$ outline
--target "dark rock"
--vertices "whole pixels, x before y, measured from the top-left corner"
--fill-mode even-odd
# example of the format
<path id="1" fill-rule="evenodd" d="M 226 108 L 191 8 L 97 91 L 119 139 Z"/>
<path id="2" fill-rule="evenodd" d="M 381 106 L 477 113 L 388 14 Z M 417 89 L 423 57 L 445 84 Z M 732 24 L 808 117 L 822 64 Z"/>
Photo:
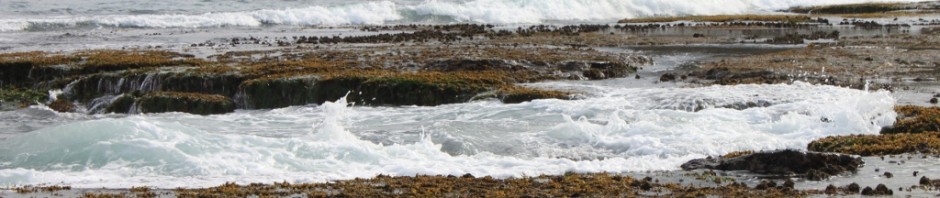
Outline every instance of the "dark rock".
<path id="1" fill-rule="evenodd" d="M 77 109 L 76 108 L 74 104 L 66 100 L 61 99 L 57 99 L 48 105 L 49 108 L 56 111 L 61 112 L 73 112 Z"/>
<path id="2" fill-rule="evenodd" d="M 875 195 L 874 192 L 874 190 L 870 187 L 864 187 L 866 188 L 862 189 L 861 194 L 863 195 L 870 196 Z"/>
<path id="3" fill-rule="evenodd" d="M 589 62 L 590 69 L 592 76 L 584 75 L 589 79 L 594 80 L 612 78 L 621 78 L 626 77 L 630 74 L 636 72 L 637 68 L 624 63 L 604 62 Z M 598 73 L 604 74 L 599 76 Z"/>
<path id="4" fill-rule="evenodd" d="M 769 181 L 765 180 L 763 181 L 762 181 L 754 187 L 758 190 L 763 190 L 777 187 L 777 183 L 773 181 Z"/>
<path id="5" fill-rule="evenodd" d="M 888 178 L 892 178 L 893 176 L 893 174 L 891 173 L 886 171 L 883 175 L 884 177 Z"/>
<path id="6" fill-rule="evenodd" d="M 830 184 L 824 189 L 825 194 L 830 194 L 828 195 L 837 194 L 838 192 L 838 188 L 831 184 Z"/>
<path id="7" fill-rule="evenodd" d="M 818 181 L 819 180 L 823 180 L 833 176 L 825 172 L 813 169 L 807 172 L 805 177 L 810 180 Z"/>
<path id="8" fill-rule="evenodd" d="M 783 183 L 783 187 L 786 188 L 791 188 L 791 189 L 795 187 L 795 184 L 793 180 L 789 179 L 788 179 Z"/>
<path id="9" fill-rule="evenodd" d="M 559 69 L 563 71 L 583 71 L 587 70 L 591 68 L 589 64 L 582 62 L 568 62 L 564 64 L 562 64 L 562 65 Z"/>
<path id="10" fill-rule="evenodd" d="M 931 181 L 928 177 L 924 176 L 922 176 L 919 181 L 919 184 L 922 185 L 931 185 Z"/>
<path id="11" fill-rule="evenodd" d="M 857 185 L 859 184 L 853 182 L 845 187 L 846 192 L 851 193 L 849 194 L 854 194 L 859 193 L 860 189 L 860 185 Z"/>
<path id="12" fill-rule="evenodd" d="M 11 85 L 18 86 L 25 85 L 24 83 L 31 82 L 29 78 L 30 71 L 33 67 L 33 63 L 29 62 L 0 62 L 0 85 Z"/>
<path id="13" fill-rule="evenodd" d="M 80 102 L 87 102 L 93 99 L 108 95 L 118 95 L 135 91 L 150 92 L 162 91 L 171 92 L 187 92 L 224 95 L 222 96 L 233 97 L 239 89 L 239 85 L 243 82 L 245 77 L 234 74 L 205 74 L 185 72 L 161 72 L 145 73 L 124 72 L 120 73 L 101 73 L 85 76 L 72 82 L 67 86 L 63 95 L 66 99 L 76 100 Z"/>
<path id="14" fill-rule="evenodd" d="M 482 60 L 464 59 L 451 59 L 440 61 L 432 62 L 426 67 L 430 69 L 440 71 L 478 71 L 499 70 L 503 70 L 507 71 L 524 69 L 524 66 L 517 64 L 508 62 L 510 61 L 486 59 Z M 574 69 L 577 70 L 582 70 L 588 67 L 585 63 L 582 69 Z M 566 69 L 568 65 L 566 65 L 561 68 Z"/>
<path id="15" fill-rule="evenodd" d="M 515 88 L 508 88 L 500 90 L 497 96 L 501 102 L 509 104 L 519 103 L 526 102 L 538 99 L 548 99 L 552 98 L 565 100 L 570 99 L 569 93 L 559 91 L 549 90 L 542 90 L 530 88 L 519 87 Z"/>
<path id="16" fill-rule="evenodd" d="M 661 76 L 659 80 L 660 82 L 664 82 L 675 81 L 677 77 L 675 74 L 670 73 L 666 73 L 662 75 Z"/>
<path id="17" fill-rule="evenodd" d="M 928 102 L 932 104 L 938 104 L 938 98 L 934 97 L 936 98 L 931 98 Z"/>
<path id="18" fill-rule="evenodd" d="M 431 106 L 444 104 L 466 102 L 479 93 L 487 91 L 489 87 L 467 85 L 463 86 L 451 84 L 437 83 L 414 79 L 393 77 L 381 77 L 377 78 L 362 79 L 357 88 L 353 90 L 350 99 L 358 104 L 369 105 L 414 105 Z M 336 89 L 342 89 L 345 87 L 328 87 L 326 81 L 322 81 L 318 89 L 322 92 L 325 90 L 334 90 L 329 92 L 337 93 Z M 340 98 L 322 97 L 317 96 L 318 100 L 330 101 Z"/>
<path id="19" fill-rule="evenodd" d="M 138 97 L 143 96 L 138 92 L 134 92 L 125 94 L 118 96 L 111 100 L 109 105 L 105 108 L 105 112 L 112 113 L 126 113 L 130 112 L 132 108 L 134 108 L 135 103 Z"/>
<path id="20" fill-rule="evenodd" d="M 892 190 L 888 188 L 883 184 L 880 184 L 874 189 L 873 194 L 876 195 L 893 195 L 893 190 Z"/>
<path id="21" fill-rule="evenodd" d="M 726 68 L 714 68 L 706 71 L 704 75 L 704 78 L 709 80 L 713 80 L 722 79 L 727 77 L 731 75 L 730 69 Z"/>
<path id="22" fill-rule="evenodd" d="M 639 186 L 641 190 L 647 191 L 651 190 L 653 186 L 652 185 L 649 181 L 642 181 L 644 182 L 640 182 L 640 186 Z"/>
<path id="23" fill-rule="evenodd" d="M 604 79 L 608 78 L 604 72 L 603 71 L 591 69 L 592 70 L 587 70 L 582 72 L 582 76 L 583 76 L 588 79 Z"/>
<path id="24" fill-rule="evenodd" d="M 245 109 L 253 109 L 280 108 L 295 105 L 304 105 L 318 102 L 316 97 L 318 77 L 314 76 L 301 76 L 297 77 L 268 79 L 259 79 L 246 81 L 239 86 L 239 91 L 235 98 L 237 103 Z"/>
<path id="25" fill-rule="evenodd" d="M 153 92 L 140 95 L 139 92 L 134 94 L 126 94 L 115 99 L 107 109 L 108 112 L 131 113 L 152 113 L 175 112 L 180 112 L 203 115 L 229 113 L 234 111 L 235 105 L 233 100 L 225 96 L 217 95 L 194 93 L 168 92 Z"/>
<path id="26" fill-rule="evenodd" d="M 855 172 L 862 163 L 861 158 L 856 158 L 846 155 L 809 152 L 803 152 L 792 150 L 779 150 L 781 151 L 763 152 L 755 153 L 732 158 L 715 158 L 695 159 L 680 165 L 684 170 L 703 169 L 732 170 L 745 170 L 756 173 L 768 174 L 785 175 L 791 173 L 803 174 L 806 178 L 815 180 L 828 178 L 828 175 L 833 175 L 851 171 Z"/>

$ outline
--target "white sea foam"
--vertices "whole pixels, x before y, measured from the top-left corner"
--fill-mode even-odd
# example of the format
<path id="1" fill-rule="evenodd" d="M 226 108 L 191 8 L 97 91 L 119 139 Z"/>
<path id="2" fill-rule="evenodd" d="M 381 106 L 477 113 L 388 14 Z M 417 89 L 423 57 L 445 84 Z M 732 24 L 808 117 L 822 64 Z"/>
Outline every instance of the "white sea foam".
<path id="1" fill-rule="evenodd" d="M 214 186 L 232 180 L 240 183 L 281 181 L 310 182 L 387 175 L 441 174 L 507 177 L 546 174 L 561 174 L 567 171 L 586 172 L 614 172 L 677 169 L 680 164 L 690 159 L 740 150 L 803 149 L 810 140 L 831 135 L 877 133 L 881 127 L 893 124 L 895 100 L 885 91 L 871 92 L 828 86 L 817 86 L 798 82 L 792 85 L 747 85 L 692 88 L 620 88 L 552 83 L 556 86 L 579 86 L 584 90 L 593 90 L 592 96 L 582 100 L 540 100 L 518 104 L 503 104 L 493 101 L 486 101 L 430 107 L 348 107 L 345 102 L 327 103 L 319 106 L 295 107 L 262 111 L 241 111 L 227 115 L 200 116 L 177 113 L 154 114 L 81 121 L 22 134 L 0 140 L 0 184 L 64 183 L 76 187 L 125 187 L 146 185 L 165 188 Z M 758 102 L 763 105 L 735 109 L 723 107 Z M 698 109 L 688 109 L 689 105 L 702 106 Z"/>
<path id="2" fill-rule="evenodd" d="M 235 26 L 259 26 L 264 24 L 314 26 L 327 26 L 394 23 L 423 23 L 422 19 L 429 17 L 441 17 L 449 20 L 435 22 L 464 22 L 510 24 L 526 24 L 559 21 L 612 22 L 618 19 L 652 16 L 735 14 L 769 12 L 794 6 L 802 6 L 847 3 L 872 2 L 894 2 L 910 0 L 700 0 L 696 1 L 682 0 L 490 0 L 450 1 L 434 0 L 416 4 L 410 3 L 386 1 L 370 2 L 353 2 L 347 5 L 329 6 L 315 6 L 235 12 L 219 12 L 199 14 L 176 14 L 104 15 L 54 16 L 34 16 L 12 17 L 0 21 L 0 31 L 41 30 L 52 28 L 71 28 L 84 26 L 99 27 L 176 28 L 193 28 Z"/>

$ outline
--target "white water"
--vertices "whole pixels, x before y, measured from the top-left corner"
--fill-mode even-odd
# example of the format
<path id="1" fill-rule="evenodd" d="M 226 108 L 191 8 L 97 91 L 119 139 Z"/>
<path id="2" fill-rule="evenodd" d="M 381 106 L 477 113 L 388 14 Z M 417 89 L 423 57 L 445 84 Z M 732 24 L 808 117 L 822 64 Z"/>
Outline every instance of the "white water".
<path id="1" fill-rule="evenodd" d="M 284 181 L 309 182 L 387 175 L 443 174 L 505 177 L 574 172 L 613 172 L 678 169 L 679 164 L 694 158 L 740 150 L 801 149 L 811 140 L 831 135 L 877 133 L 881 127 L 893 124 L 895 100 L 885 91 L 871 92 L 810 84 L 717 86 L 697 88 L 622 88 L 579 82 L 553 82 L 534 85 L 585 90 L 588 97 L 582 100 L 540 100 L 519 104 L 504 104 L 494 101 L 482 101 L 433 107 L 347 107 L 346 102 L 328 103 L 318 106 L 294 107 L 260 111 L 240 111 L 227 115 L 200 116 L 177 113 L 135 115 L 118 118 L 75 119 L 76 114 L 56 114 L 51 116 L 76 120 L 65 124 L 12 135 L 0 141 L 0 184 L 66 184 L 75 187 L 110 187 L 151 186 L 163 188 L 215 186 L 231 180 L 239 183 Z M 739 110 L 719 107 L 749 102 L 767 105 Z M 686 111 L 696 106 L 705 108 L 699 111 Z"/>
<path id="2" fill-rule="evenodd" d="M 41 31 L 82 27 L 89 28 L 198 28 L 236 26 L 254 27 L 263 25 L 320 26 L 403 23 L 447 23 L 462 22 L 508 24 L 525 24 L 572 21 L 609 23 L 619 19 L 652 16 L 701 15 L 758 13 L 765 13 L 796 6 L 803 6 L 871 2 L 905 2 L 921 0 L 478 0 L 438 0 L 418 1 L 408 0 L 386 1 L 333 1 L 329 0 L 307 1 L 230 1 L 226 0 L 210 1 L 187 1 L 173 0 L 160 2 L 132 1 L 121 3 L 105 1 L 89 1 L 85 3 L 39 0 L 34 2 L 0 1 L 0 11 L 7 12 L 0 15 L 0 31 Z"/>

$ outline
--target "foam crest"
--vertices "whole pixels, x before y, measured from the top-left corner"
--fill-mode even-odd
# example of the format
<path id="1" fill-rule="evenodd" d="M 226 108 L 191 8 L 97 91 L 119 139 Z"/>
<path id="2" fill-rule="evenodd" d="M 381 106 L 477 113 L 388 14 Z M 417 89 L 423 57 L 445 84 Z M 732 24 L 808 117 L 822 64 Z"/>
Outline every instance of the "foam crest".
<path id="1" fill-rule="evenodd" d="M 700 88 L 653 89 L 623 89 L 607 90 L 609 95 L 561 105 L 562 101 L 546 100 L 533 102 L 533 105 L 551 107 L 563 114 L 577 116 L 573 119 L 565 117 L 564 122 L 544 134 L 565 145 L 591 144 L 598 148 L 605 148 L 621 155 L 678 155 L 691 153 L 717 155 L 740 150 L 761 150 L 786 148 L 805 149 L 805 145 L 814 139 L 832 135 L 863 134 L 876 134 L 882 127 L 892 125 L 896 116 L 892 109 L 896 101 L 886 91 L 870 92 L 827 86 L 818 86 L 798 82 L 793 85 L 756 85 L 716 86 Z M 684 107 L 690 103 L 703 106 L 693 111 Z M 744 108 L 729 104 L 762 104 Z"/>
<path id="2" fill-rule="evenodd" d="M 870 2 L 903 2 L 908 0 L 708 0 L 695 1 L 681 0 L 491 0 L 449 1 L 436 0 L 417 3 L 385 1 L 353 2 L 343 5 L 326 6 L 314 5 L 302 7 L 275 9 L 262 9 L 238 12 L 212 12 L 200 14 L 158 14 L 116 15 L 48 16 L 44 17 L 26 16 L 20 18 L 12 17 L 0 21 L 0 31 L 18 31 L 23 30 L 40 31 L 86 27 L 90 28 L 107 27 L 142 28 L 204 28 L 234 26 L 256 27 L 267 24 L 274 25 L 307 26 L 330 26 L 397 23 L 452 23 L 459 22 L 509 24 L 528 24 L 552 22 L 576 22 L 609 23 L 619 19 L 655 16 L 702 15 L 757 13 L 765 13 L 796 6 L 802 6 Z M 440 18 L 445 19 L 428 21 L 427 18 Z"/>

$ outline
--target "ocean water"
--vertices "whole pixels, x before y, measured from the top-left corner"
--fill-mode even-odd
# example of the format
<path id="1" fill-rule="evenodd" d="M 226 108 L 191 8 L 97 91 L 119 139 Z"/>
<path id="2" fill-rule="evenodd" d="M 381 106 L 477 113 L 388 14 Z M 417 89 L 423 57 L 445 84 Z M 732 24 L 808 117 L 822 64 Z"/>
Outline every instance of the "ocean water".
<path id="1" fill-rule="evenodd" d="M 230 180 L 241 183 L 285 181 L 311 182 L 374 176 L 378 174 L 394 175 L 439 174 L 507 177 L 572 172 L 613 172 L 659 170 L 676 170 L 680 164 L 690 159 L 742 150 L 803 149 L 810 140 L 832 135 L 877 133 L 881 127 L 893 124 L 895 99 L 886 91 L 867 91 L 807 84 L 715 86 L 696 88 L 627 88 L 571 82 L 538 83 L 542 86 L 588 90 L 586 100 L 539 100 L 518 104 L 502 104 L 497 101 L 480 101 L 431 107 L 350 107 L 342 100 L 317 106 L 300 106 L 269 110 L 244 110 L 224 115 L 202 116 L 172 113 L 103 117 L 69 113 L 52 113 L 42 107 L 0 113 L 0 118 L 32 111 L 47 112 L 31 118 L 35 120 L 58 120 L 54 124 L 32 131 L 6 135 L 0 142 L 0 180 L 5 184 L 50 184 L 63 183 L 77 187 L 112 187 L 151 186 L 163 188 L 213 186 Z"/>
<path id="2" fill-rule="evenodd" d="M 0 0 L 0 31 L 42 31 L 81 28 L 201 28 L 238 26 L 253 27 L 276 25 L 299 26 L 334 26 L 372 24 L 433 23 L 533 24 L 555 22 L 593 22 L 607 23 L 625 18 L 656 16 L 764 13 L 796 6 L 821 5 L 843 3 L 878 2 L 893 2 L 902 0 L 683 0 L 397 0 L 393 1 L 355 0 L 263 0 L 256 1 L 238 0 L 201 0 L 197 1 L 181 0 L 152 1 L 144 0 L 96 0 L 80 1 L 58 0 Z"/>
<path id="3" fill-rule="evenodd" d="M 583 91 L 581 100 L 539 100 L 518 104 L 505 104 L 491 100 L 427 107 L 352 107 L 343 100 L 322 104 L 266 110 L 240 110 L 230 114 L 206 116 L 172 113 L 126 115 L 104 114 L 56 113 L 41 105 L 19 110 L 0 112 L 0 185 L 63 184 L 81 188 L 148 186 L 163 188 L 216 186 L 226 182 L 317 182 L 379 175 L 466 175 L 506 177 L 573 172 L 616 172 L 678 169 L 679 164 L 691 159 L 743 150 L 804 149 L 810 140 L 831 135 L 872 134 L 894 123 L 896 99 L 888 91 L 869 91 L 808 84 L 684 87 L 631 79 L 595 81 L 570 81 L 535 83 L 529 86 Z M 73 49 L 116 48 L 176 44 L 182 46 L 220 38 L 251 35 L 356 34 L 356 25 L 423 23 L 437 24 L 458 23 L 531 24 L 552 23 L 610 23 L 622 18 L 663 15 L 763 13 L 794 6 L 870 2 L 866 0 L 533 0 L 394 1 L 228 0 L 181 1 L 105 0 L 72 1 L 58 0 L 0 0 L 0 52 L 32 50 L 55 51 Z M 658 61 L 648 69 L 660 72 L 705 55 L 689 54 Z M 323 26 L 343 26 L 328 30 Z"/>

